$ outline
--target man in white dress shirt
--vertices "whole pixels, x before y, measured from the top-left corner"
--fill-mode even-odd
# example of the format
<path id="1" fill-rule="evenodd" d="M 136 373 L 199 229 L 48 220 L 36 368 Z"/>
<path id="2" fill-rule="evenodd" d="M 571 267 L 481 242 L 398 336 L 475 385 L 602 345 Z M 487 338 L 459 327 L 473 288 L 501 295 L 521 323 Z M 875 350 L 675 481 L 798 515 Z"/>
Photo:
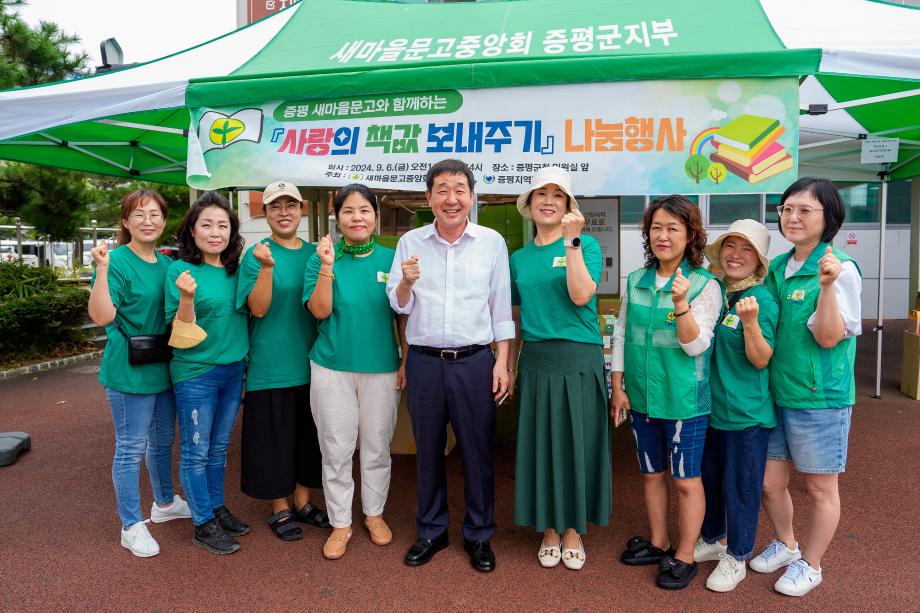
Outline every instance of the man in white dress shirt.
<path id="1" fill-rule="evenodd" d="M 473 173 L 464 162 L 447 159 L 433 165 L 427 173 L 425 194 L 435 218 L 434 224 L 410 231 L 400 238 L 387 286 L 391 307 L 398 313 L 408 315 L 406 335 L 410 347 L 406 368 L 408 403 L 417 450 L 416 459 L 418 495 L 417 531 L 419 539 L 406 554 L 405 563 L 412 566 L 423 565 L 448 544 L 448 515 L 444 455 L 447 422 L 453 425 L 464 470 L 466 513 L 463 523 L 464 544 L 474 568 L 485 573 L 495 569 L 495 558 L 488 541 L 495 532 L 492 446 L 497 402 L 508 393 L 507 355 L 515 332 L 511 311 L 509 263 L 505 240 L 495 231 L 468 221 L 468 215 L 475 202 Z M 488 345 L 497 343 L 494 356 Z"/>

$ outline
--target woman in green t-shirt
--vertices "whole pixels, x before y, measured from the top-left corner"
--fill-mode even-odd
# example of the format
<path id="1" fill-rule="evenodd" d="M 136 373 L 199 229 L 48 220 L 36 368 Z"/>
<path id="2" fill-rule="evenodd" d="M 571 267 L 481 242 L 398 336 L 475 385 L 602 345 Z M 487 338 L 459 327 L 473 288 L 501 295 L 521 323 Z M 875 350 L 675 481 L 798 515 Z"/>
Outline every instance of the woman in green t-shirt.
<path id="1" fill-rule="evenodd" d="M 112 477 L 121 524 L 121 544 L 136 556 L 149 557 L 159 553 L 159 547 L 144 523 L 140 506 L 139 475 L 141 458 L 145 456 L 155 501 L 151 508 L 151 520 L 156 523 L 191 517 L 188 504 L 173 492 L 172 471 L 172 450 L 175 434 L 176 410 L 167 362 L 134 365 L 129 362 L 127 335 L 152 335 L 165 333 L 166 323 L 163 315 L 164 282 L 171 260 L 155 250 L 155 246 L 165 227 L 167 207 L 163 197 L 155 191 L 138 189 L 125 196 L 121 204 L 120 246 L 110 252 L 104 242 L 91 250 L 95 265 L 92 289 L 89 302 L 89 315 L 96 324 L 106 329 L 107 338 L 99 378 L 106 391 L 115 428 L 115 453 L 112 466 Z"/>
<path id="2" fill-rule="evenodd" d="M 587 560 L 581 536 L 587 532 L 587 524 L 607 525 L 611 507 L 611 474 L 606 385 L 604 379 L 604 363 L 595 296 L 602 271 L 602 254 L 598 242 L 589 235 L 581 235 L 585 222 L 572 191 L 570 174 L 559 167 L 546 167 L 535 173 L 529 190 L 518 198 L 517 205 L 523 217 L 532 219 L 537 230 L 534 240 L 511 256 L 512 301 L 520 357 L 515 493 L 515 522 L 535 527 L 544 534 L 537 556 L 542 567 L 554 567 L 561 561 L 568 569 L 581 569 Z M 508 367 L 513 372 L 519 351 L 512 350 Z"/>
<path id="3" fill-rule="evenodd" d="M 217 192 L 205 192 L 190 208 L 179 229 L 180 257 L 169 269 L 166 281 L 166 317 L 174 322 L 173 337 L 181 329 L 196 325 L 206 336 L 196 344 L 184 343 L 185 347 L 175 349 L 170 368 L 175 391 L 181 439 L 180 476 L 191 510 L 195 525 L 193 543 L 217 554 L 234 553 L 240 546 L 233 537 L 248 533 L 249 527 L 234 516 L 224 504 L 224 478 L 227 449 L 240 405 L 246 356 L 248 351 L 247 315 L 235 307 L 237 274 L 243 241 L 239 233 L 239 221 L 226 200 Z"/>
<path id="4" fill-rule="evenodd" d="M 316 250 L 314 245 L 297 236 L 304 209 L 300 192 L 292 182 L 280 181 L 267 186 L 262 194 L 263 211 L 272 234 L 248 249 L 241 262 L 237 291 L 237 308 L 248 307 L 250 313 L 249 334 L 250 343 L 246 383 L 246 399 L 241 428 L 241 490 L 249 496 L 271 502 L 272 512 L 268 522 L 274 534 L 283 541 L 302 539 L 303 533 L 298 522 L 321 528 L 329 528 L 327 513 L 311 501 L 311 489 L 322 488 L 322 459 L 309 402 L 310 377 L 309 352 L 316 338 L 316 321 L 302 304 L 303 282 L 307 263 Z"/>
<path id="5" fill-rule="evenodd" d="M 394 331 L 395 318 L 386 293 L 386 283 L 394 256 L 393 250 L 375 244 L 373 234 L 377 220 L 377 199 L 371 190 L 361 184 L 352 184 L 340 189 L 334 201 L 335 216 L 343 237 L 335 246 L 328 235 L 320 240 L 317 250 L 308 263 L 304 281 L 303 303 L 318 321 L 318 336 L 310 352 L 311 381 L 310 400 L 322 453 L 324 494 L 332 530 L 322 550 L 328 560 L 343 557 L 351 535 L 353 487 L 352 464 L 356 443 L 360 440 L 361 498 L 365 525 L 374 544 L 385 545 L 392 541 L 392 532 L 382 517 L 390 486 L 391 465 L 389 447 L 394 431 L 399 392 L 404 386 Z"/>
<path id="6" fill-rule="evenodd" d="M 776 422 L 767 366 L 772 356 L 779 311 L 779 304 L 762 283 L 768 268 L 769 230 L 757 221 L 744 219 L 733 223 L 726 232 L 704 250 L 712 272 L 726 284 L 727 305 L 715 330 L 711 373 L 712 405 L 701 468 L 706 500 L 706 510 L 700 536 L 694 551 L 695 562 L 718 561 L 718 565 L 706 581 L 707 588 L 719 592 L 731 591 L 746 575 L 746 560 L 752 555 L 757 529 L 768 442 Z"/>

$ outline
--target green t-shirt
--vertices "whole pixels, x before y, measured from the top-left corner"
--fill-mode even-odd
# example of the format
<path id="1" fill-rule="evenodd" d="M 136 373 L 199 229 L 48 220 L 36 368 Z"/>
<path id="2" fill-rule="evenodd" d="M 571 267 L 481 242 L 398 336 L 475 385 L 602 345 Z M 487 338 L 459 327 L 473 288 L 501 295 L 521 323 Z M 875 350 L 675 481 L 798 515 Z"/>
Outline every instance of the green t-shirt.
<path id="1" fill-rule="evenodd" d="M 371 253 L 363 258 L 345 254 L 334 262 L 333 307 L 329 317 L 318 322 L 318 336 L 310 354 L 310 359 L 328 369 L 350 372 L 392 372 L 400 368 L 394 326 L 395 315 L 390 306 L 386 291 L 386 283 L 395 252 L 391 249 L 377 245 Z M 308 302 L 316 285 L 321 264 L 318 255 L 313 255 L 308 263 L 303 286 L 303 304 Z"/>
<path id="2" fill-rule="evenodd" d="M 271 305 L 264 317 L 251 317 L 249 324 L 249 359 L 246 386 L 247 391 L 284 388 L 304 385 L 310 382 L 309 352 L 316 338 L 316 321 L 302 303 L 303 281 L 307 263 L 316 250 L 316 246 L 303 240 L 299 249 L 286 248 L 267 237 L 259 242 L 268 243 L 275 263 L 272 273 L 272 292 Z M 237 309 L 245 307 L 262 267 L 252 253 L 254 245 L 245 253 L 240 266 L 236 302 Z"/>
<path id="3" fill-rule="evenodd" d="M 126 244 L 111 251 L 108 275 L 109 293 L 116 312 L 116 320 L 128 336 L 164 333 L 166 325 L 164 314 L 164 281 L 172 261 L 163 254 L 156 252 L 157 263 L 147 262 L 136 255 Z M 154 394 L 171 388 L 169 366 L 166 362 L 140 365 L 129 365 L 127 339 L 112 322 L 105 327 L 107 340 L 100 368 L 99 380 L 105 387 L 125 393 L 138 394 Z M 92 281 L 94 285 L 97 276 L 94 271 Z"/>
<path id="4" fill-rule="evenodd" d="M 189 270 L 197 285 L 194 301 L 196 322 L 208 335 L 204 341 L 189 349 L 175 349 L 170 367 L 173 384 L 202 375 L 218 365 L 229 364 L 240 361 L 246 357 L 248 350 L 247 312 L 235 308 L 237 273 L 228 276 L 224 267 L 217 267 L 204 263 L 197 265 L 178 259 L 170 267 L 165 280 L 166 296 L 165 313 L 168 321 L 172 321 L 178 309 L 180 293 L 174 282 L 183 271 Z"/>
<path id="5" fill-rule="evenodd" d="M 510 259 L 510 269 L 512 285 L 512 303 L 520 306 L 522 339 L 527 342 L 561 339 L 602 345 L 598 318 L 596 293 L 585 306 L 577 306 L 572 302 L 568 293 L 565 262 L 566 249 L 562 238 L 548 245 L 539 246 L 532 242 L 513 253 Z M 587 270 L 594 281 L 599 282 L 602 272 L 602 252 L 599 244 L 593 236 L 581 234 L 581 248 Z"/>
<path id="6" fill-rule="evenodd" d="M 769 387 L 769 368 L 756 369 L 748 360 L 745 352 L 743 325 L 733 305 L 729 311 L 723 314 L 714 331 L 714 344 L 710 382 L 712 394 L 712 407 L 709 425 L 720 430 L 740 430 L 754 426 L 772 428 L 777 425 L 773 400 Z M 755 297 L 759 306 L 758 323 L 764 338 L 770 347 L 774 347 L 777 326 L 779 319 L 779 303 L 765 286 L 757 285 L 743 292 L 743 297 Z"/>

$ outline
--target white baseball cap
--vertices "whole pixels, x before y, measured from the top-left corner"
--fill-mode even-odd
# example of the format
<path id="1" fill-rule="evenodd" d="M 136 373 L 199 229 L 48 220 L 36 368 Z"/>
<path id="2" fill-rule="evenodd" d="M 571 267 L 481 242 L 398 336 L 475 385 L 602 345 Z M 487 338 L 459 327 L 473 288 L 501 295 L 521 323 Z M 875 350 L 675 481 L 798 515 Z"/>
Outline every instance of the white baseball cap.
<path id="1" fill-rule="evenodd" d="M 282 181 L 278 181 L 270 184 L 263 190 L 262 199 L 263 204 L 267 204 L 283 196 L 288 196 L 298 201 L 302 201 L 302 197 L 298 189 L 293 183 Z"/>

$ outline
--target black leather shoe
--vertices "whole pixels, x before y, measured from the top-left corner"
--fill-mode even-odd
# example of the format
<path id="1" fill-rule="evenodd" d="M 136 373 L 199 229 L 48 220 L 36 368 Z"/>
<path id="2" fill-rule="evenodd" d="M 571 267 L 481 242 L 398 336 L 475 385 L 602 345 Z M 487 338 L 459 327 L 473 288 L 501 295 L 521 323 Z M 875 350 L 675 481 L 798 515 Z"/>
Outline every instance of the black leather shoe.
<path id="1" fill-rule="evenodd" d="M 482 572 L 490 572 L 494 570 L 496 565 L 495 556 L 488 540 L 473 541 L 465 540 L 464 547 L 470 557 L 471 566 L 476 570 Z"/>
<path id="2" fill-rule="evenodd" d="M 215 518 L 222 528 L 229 534 L 233 536 L 241 536 L 246 534 L 250 531 L 250 527 L 232 514 L 226 506 L 223 505 L 212 510 Z"/>
<path id="3" fill-rule="evenodd" d="M 450 542 L 446 531 L 434 539 L 419 538 L 413 546 L 407 552 L 404 559 L 405 564 L 411 566 L 419 566 L 425 564 L 431 560 L 436 553 L 446 548 Z"/>
<path id="4" fill-rule="evenodd" d="M 212 519 L 194 528 L 193 544 L 205 548 L 212 553 L 220 555 L 230 554 L 238 550 L 240 546 L 220 525 L 216 519 Z"/>
<path id="5" fill-rule="evenodd" d="M 658 587 L 665 589 L 683 589 L 691 582 L 698 572 L 698 565 L 696 562 L 689 564 L 669 556 L 659 563 L 659 574 L 656 580 Z"/>
<path id="6" fill-rule="evenodd" d="M 659 564 L 662 560 L 675 555 L 675 551 L 672 547 L 666 551 L 654 546 L 648 541 L 640 537 L 636 536 L 630 539 L 627 543 L 626 548 L 621 554 L 620 559 L 622 563 L 633 566 Z"/>

